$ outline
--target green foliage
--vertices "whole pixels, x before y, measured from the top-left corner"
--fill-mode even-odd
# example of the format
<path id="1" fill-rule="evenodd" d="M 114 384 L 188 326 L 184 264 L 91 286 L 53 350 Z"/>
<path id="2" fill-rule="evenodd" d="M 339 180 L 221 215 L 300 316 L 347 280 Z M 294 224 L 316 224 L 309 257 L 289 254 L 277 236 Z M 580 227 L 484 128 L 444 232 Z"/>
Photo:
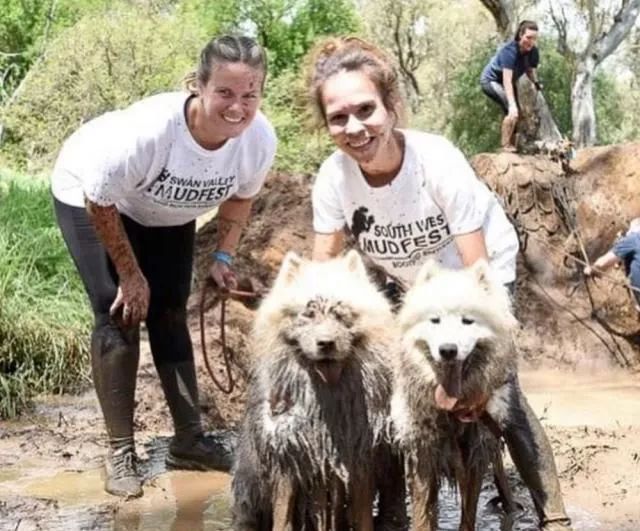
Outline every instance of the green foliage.
<path id="1" fill-rule="evenodd" d="M 304 86 L 303 81 L 298 73 L 294 69 L 282 71 L 278 77 L 269 81 L 266 91 L 266 97 L 263 109 L 276 130 L 278 138 L 278 145 L 274 170 L 292 173 L 311 173 L 316 172 L 320 164 L 333 149 L 333 144 L 325 132 L 312 132 L 307 122 L 307 115 L 304 106 Z"/>
<path id="2" fill-rule="evenodd" d="M 46 41 L 62 29 L 71 25 L 82 16 L 95 10 L 100 5 L 104 5 L 104 0 L 3 0 L 0 18 L 0 103 L 11 95 L 39 55 L 45 51 Z"/>
<path id="3" fill-rule="evenodd" d="M 453 139 L 468 156 L 481 152 L 496 150 L 499 146 L 499 128 L 501 113 L 497 105 L 483 94 L 479 85 L 479 78 L 482 70 L 495 51 L 495 45 L 489 42 L 479 45 L 469 61 L 463 64 L 455 76 L 453 84 L 452 106 L 454 110 L 450 125 L 450 133 Z M 572 134 L 571 107 L 571 95 L 572 75 L 571 65 L 555 50 L 552 40 L 544 39 L 540 42 L 540 58 L 539 76 L 544 85 L 544 94 L 560 132 L 570 138 Z M 622 110 L 621 96 L 613 79 L 601 70 L 596 75 L 594 85 L 594 102 L 596 113 L 599 143 L 619 142 L 625 139 L 621 127 L 624 116 Z"/>
<path id="4" fill-rule="evenodd" d="M 76 389 L 87 373 L 90 316 L 81 284 L 55 223 L 50 192 L 45 182 L 0 174 L 0 419 L 14 416 L 38 393 L 57 393 Z"/>
<path id="5" fill-rule="evenodd" d="M 557 50 L 552 40 L 544 39 L 540 43 L 540 65 L 538 71 L 539 77 L 544 85 L 544 95 L 557 125 L 561 133 L 570 138 L 572 133 L 571 106 L 571 98 L 572 72 L 571 66 L 563 56 Z"/>
<path id="6" fill-rule="evenodd" d="M 178 4 L 176 13 L 185 25 L 189 27 L 198 27 L 206 37 L 205 40 L 224 33 L 232 33 L 237 27 L 238 22 L 240 18 L 240 0 L 216 0 L 213 2 L 210 0 L 184 0 Z"/>
<path id="7" fill-rule="evenodd" d="M 30 71 L 19 96 L 5 111 L 6 140 L 10 158 L 21 164 L 31 163 L 30 169 L 38 169 L 52 161 L 63 140 L 82 123 L 107 111 L 123 107 L 136 100 L 155 92 L 177 88 L 186 72 L 193 69 L 201 46 L 208 39 L 199 28 L 190 26 L 182 19 L 164 14 L 150 13 L 143 17 L 138 9 L 120 8 L 110 12 L 85 18 L 59 36 L 51 45 L 43 62 Z"/>
<path id="8" fill-rule="evenodd" d="M 351 0 L 246 0 L 242 2 L 241 22 L 255 27 L 258 40 L 267 49 L 273 73 L 277 75 L 283 70 L 298 64 L 300 60 L 321 35 L 344 35 L 358 32 L 360 28 L 359 20 Z"/>
<path id="9" fill-rule="evenodd" d="M 637 137 L 628 134 L 623 127 L 623 123 L 625 120 L 625 112 L 622 95 L 614 78 L 601 70 L 596 76 L 594 82 L 594 102 L 596 117 L 596 124 L 597 142 L 602 145 L 620 143 Z"/>
<path id="10" fill-rule="evenodd" d="M 496 104 L 490 100 L 482 93 L 479 83 L 481 71 L 495 52 L 495 44 L 490 41 L 483 44 L 478 44 L 474 52 L 466 63 L 463 63 L 454 76 L 453 83 L 453 91 L 451 97 L 453 110 L 448 133 L 456 145 L 468 156 L 481 152 L 492 151 L 499 147 L 499 121 L 500 111 Z"/>

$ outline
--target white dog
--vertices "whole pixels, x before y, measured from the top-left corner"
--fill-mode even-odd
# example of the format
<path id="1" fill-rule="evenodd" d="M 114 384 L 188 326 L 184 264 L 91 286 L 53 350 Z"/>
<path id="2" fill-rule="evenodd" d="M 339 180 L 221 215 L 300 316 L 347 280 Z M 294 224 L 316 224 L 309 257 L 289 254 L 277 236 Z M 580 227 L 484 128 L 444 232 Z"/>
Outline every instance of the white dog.
<path id="1" fill-rule="evenodd" d="M 460 530 L 475 530 L 475 516 L 482 477 L 491 462 L 498 467 L 494 471 L 504 477 L 498 440 L 482 420 L 490 424 L 490 414 L 507 405 L 498 395 L 492 399 L 492 392 L 499 388 L 515 369 L 515 356 L 510 331 L 516 323 L 506 288 L 492 279 L 488 264 L 482 260 L 470 268 L 458 271 L 444 270 L 433 262 L 425 264 L 407 295 L 399 317 L 404 349 L 396 367 L 391 412 L 395 436 L 405 455 L 407 479 L 412 502 L 414 530 L 437 530 L 437 493 L 443 481 L 460 487 L 462 503 L 462 516 Z M 506 480 L 499 487 L 502 491 L 506 486 Z"/>

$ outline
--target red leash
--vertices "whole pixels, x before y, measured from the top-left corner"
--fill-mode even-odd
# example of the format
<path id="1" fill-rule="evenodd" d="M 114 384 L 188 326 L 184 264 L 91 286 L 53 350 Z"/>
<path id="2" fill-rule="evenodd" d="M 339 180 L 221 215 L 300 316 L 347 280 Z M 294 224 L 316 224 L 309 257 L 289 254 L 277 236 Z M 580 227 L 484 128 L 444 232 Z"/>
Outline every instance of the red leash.
<path id="1" fill-rule="evenodd" d="M 262 295 L 256 291 L 250 291 L 230 289 L 221 289 L 214 284 L 210 279 L 205 284 L 201 291 L 199 307 L 200 335 L 201 344 L 203 359 L 208 373 L 216 387 L 225 394 L 231 394 L 235 387 L 235 382 L 231 370 L 231 360 L 233 356 L 233 351 L 226 344 L 225 324 L 226 304 L 228 298 L 252 300 L 257 301 Z M 220 333 L 219 342 L 222 348 L 222 352 L 227 380 L 227 385 L 224 385 L 215 375 L 210 364 L 206 346 L 205 327 L 205 320 L 207 293 L 211 289 L 216 290 L 212 306 L 214 309 L 219 302 L 221 304 L 220 323 Z"/>

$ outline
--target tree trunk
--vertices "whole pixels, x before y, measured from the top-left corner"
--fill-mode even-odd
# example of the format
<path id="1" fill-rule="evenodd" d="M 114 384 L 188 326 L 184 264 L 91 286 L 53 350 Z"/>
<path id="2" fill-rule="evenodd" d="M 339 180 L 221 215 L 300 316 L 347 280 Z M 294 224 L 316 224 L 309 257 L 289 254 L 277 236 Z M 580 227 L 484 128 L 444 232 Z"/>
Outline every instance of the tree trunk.
<path id="1" fill-rule="evenodd" d="M 563 139 L 547 104 L 543 93 L 538 91 L 528 77 L 523 74 L 518 83 L 518 95 L 520 115 L 517 142 L 518 150 L 523 153 L 533 153 L 537 151 L 536 143 L 540 142 L 552 144 Z"/>
<path id="2" fill-rule="evenodd" d="M 593 94 L 593 81 L 596 64 L 592 57 L 588 57 L 578 63 L 572 89 L 572 107 L 573 139 L 574 145 L 578 148 L 589 146 L 594 144 L 596 140 L 596 121 Z"/>

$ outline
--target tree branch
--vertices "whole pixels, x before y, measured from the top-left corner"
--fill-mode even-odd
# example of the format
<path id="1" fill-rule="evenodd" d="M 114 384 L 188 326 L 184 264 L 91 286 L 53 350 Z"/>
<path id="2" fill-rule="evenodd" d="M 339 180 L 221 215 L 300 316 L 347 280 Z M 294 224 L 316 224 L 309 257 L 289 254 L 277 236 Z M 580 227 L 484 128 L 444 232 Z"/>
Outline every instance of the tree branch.
<path id="1" fill-rule="evenodd" d="M 630 0 L 624 3 L 613 18 L 614 22 L 608 32 L 603 32 L 588 48 L 588 52 L 596 59 L 596 64 L 600 63 L 614 51 L 629 33 L 640 13 L 640 0 Z"/>
<path id="2" fill-rule="evenodd" d="M 491 14 L 495 20 L 498 31 L 505 41 L 511 36 L 512 27 L 514 22 L 514 0 L 479 0 Z"/>

